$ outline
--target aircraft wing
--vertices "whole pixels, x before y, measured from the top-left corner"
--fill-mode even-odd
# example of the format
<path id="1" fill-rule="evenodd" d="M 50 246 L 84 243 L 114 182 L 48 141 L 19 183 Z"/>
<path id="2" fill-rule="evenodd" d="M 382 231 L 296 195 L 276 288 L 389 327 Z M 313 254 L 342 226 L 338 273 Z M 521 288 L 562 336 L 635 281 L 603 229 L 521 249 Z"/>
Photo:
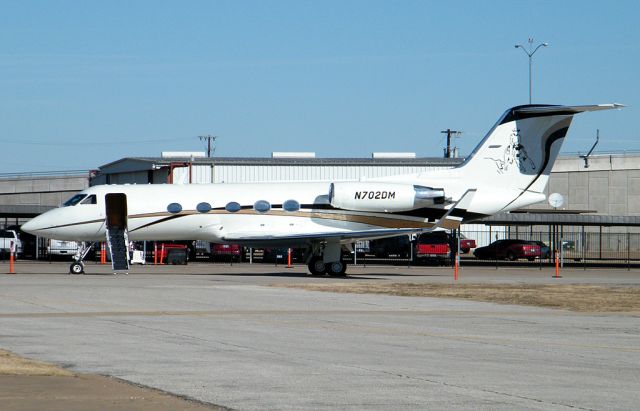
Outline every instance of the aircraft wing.
<path id="1" fill-rule="evenodd" d="M 432 227 L 424 228 L 402 228 L 378 229 L 351 231 L 322 232 L 314 233 L 274 234 L 268 235 L 252 232 L 236 232 L 222 238 L 226 242 L 241 244 L 252 244 L 257 245 L 262 244 L 274 246 L 278 244 L 285 245 L 295 243 L 310 243 L 318 241 L 336 240 L 343 243 L 347 243 L 359 240 L 370 240 L 374 239 L 419 233 L 430 232 L 439 229 L 457 229 L 460 225 L 462 221 L 462 217 L 453 216 L 452 212 L 457 209 L 467 210 L 475 193 L 477 189 L 470 189 L 451 207 L 447 211 L 440 219 L 436 221 Z"/>

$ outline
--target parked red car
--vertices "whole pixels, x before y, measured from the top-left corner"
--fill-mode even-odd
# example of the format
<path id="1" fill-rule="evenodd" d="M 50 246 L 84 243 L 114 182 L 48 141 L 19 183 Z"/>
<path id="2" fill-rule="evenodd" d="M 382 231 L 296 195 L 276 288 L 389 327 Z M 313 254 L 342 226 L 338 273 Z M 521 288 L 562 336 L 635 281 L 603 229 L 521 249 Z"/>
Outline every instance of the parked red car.
<path id="1" fill-rule="evenodd" d="M 211 250 L 210 257 L 212 261 L 225 260 L 237 261 L 241 261 L 242 257 L 242 247 L 236 244 L 226 244 L 210 243 Z"/>
<path id="2" fill-rule="evenodd" d="M 521 258 L 525 258 L 531 261 L 541 257 L 541 250 L 540 246 L 529 241 L 514 239 L 510 239 L 508 240 L 498 240 L 487 246 L 478 248 L 474 252 L 474 256 L 480 259 L 507 259 L 514 261 Z"/>
<path id="3" fill-rule="evenodd" d="M 432 261 L 443 263 L 450 257 L 450 237 L 445 231 L 437 231 L 435 232 L 422 234 L 416 239 L 414 249 L 413 257 L 415 262 Z"/>
<path id="4" fill-rule="evenodd" d="M 179 264 L 187 264 L 188 260 L 188 247 L 183 244 L 167 243 L 158 244 L 157 250 L 159 257 L 158 261 L 161 263 L 174 265 Z"/>
<path id="5" fill-rule="evenodd" d="M 443 231 L 434 231 L 436 232 L 422 234 L 416 239 L 414 247 L 414 259 L 418 261 L 423 260 L 437 260 L 443 262 L 451 257 L 451 248 L 455 248 L 455 238 Z M 459 240 L 460 248 L 460 254 L 467 254 L 471 249 L 476 247 L 475 240 L 461 236 Z"/>

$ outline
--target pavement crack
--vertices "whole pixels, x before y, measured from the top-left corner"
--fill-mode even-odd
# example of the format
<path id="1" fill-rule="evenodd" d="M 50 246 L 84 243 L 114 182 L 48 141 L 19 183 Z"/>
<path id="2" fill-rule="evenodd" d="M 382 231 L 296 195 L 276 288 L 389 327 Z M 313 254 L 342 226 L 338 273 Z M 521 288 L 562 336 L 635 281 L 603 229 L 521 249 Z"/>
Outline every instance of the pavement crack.
<path id="1" fill-rule="evenodd" d="M 558 402 L 545 400 L 538 398 L 531 397 L 500 391 L 479 387 L 470 387 L 459 384 L 455 384 L 443 381 L 421 377 L 418 377 L 396 372 L 356 366 L 340 364 L 339 366 L 354 369 L 393 376 L 399 378 L 408 379 L 416 381 L 420 381 L 451 388 L 463 390 L 473 390 L 496 395 L 530 401 L 547 405 L 561 406 L 573 409 L 588 411 L 598 411 L 594 409 L 582 407 L 576 405 L 560 403 Z"/>

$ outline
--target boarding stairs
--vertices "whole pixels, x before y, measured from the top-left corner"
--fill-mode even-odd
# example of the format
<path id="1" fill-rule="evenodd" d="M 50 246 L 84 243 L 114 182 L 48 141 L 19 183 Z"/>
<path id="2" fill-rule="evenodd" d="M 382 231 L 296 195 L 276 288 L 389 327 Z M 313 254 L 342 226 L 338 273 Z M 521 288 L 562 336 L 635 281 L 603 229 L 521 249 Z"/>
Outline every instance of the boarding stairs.
<path id="1" fill-rule="evenodd" d="M 111 258 L 112 268 L 115 272 L 121 271 L 128 272 L 129 268 L 129 253 L 128 249 L 129 244 L 127 230 L 122 228 L 113 227 L 108 229 L 106 233 L 108 246 Z"/>

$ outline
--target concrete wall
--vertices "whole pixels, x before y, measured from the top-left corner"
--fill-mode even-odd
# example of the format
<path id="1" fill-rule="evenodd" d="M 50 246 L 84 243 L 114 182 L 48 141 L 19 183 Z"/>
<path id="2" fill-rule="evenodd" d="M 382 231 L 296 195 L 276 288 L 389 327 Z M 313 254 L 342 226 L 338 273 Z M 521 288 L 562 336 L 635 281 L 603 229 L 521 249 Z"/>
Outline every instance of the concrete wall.
<path id="1" fill-rule="evenodd" d="M 566 203 L 560 208 L 578 210 L 592 210 L 598 214 L 609 215 L 636 216 L 640 215 L 640 155 L 599 155 L 590 158 L 589 168 L 584 168 L 584 161 L 576 156 L 560 158 L 554 165 L 546 194 L 559 193 L 563 195 Z M 542 203 L 532 208 L 552 208 L 546 203 Z"/>
<path id="2" fill-rule="evenodd" d="M 0 178 L 0 206 L 5 205 L 24 205 L 47 206 L 57 207 L 69 198 L 74 193 L 82 190 L 88 187 L 88 175 L 50 176 L 28 176 L 23 176 Z"/>

